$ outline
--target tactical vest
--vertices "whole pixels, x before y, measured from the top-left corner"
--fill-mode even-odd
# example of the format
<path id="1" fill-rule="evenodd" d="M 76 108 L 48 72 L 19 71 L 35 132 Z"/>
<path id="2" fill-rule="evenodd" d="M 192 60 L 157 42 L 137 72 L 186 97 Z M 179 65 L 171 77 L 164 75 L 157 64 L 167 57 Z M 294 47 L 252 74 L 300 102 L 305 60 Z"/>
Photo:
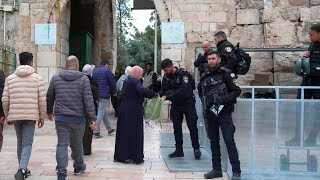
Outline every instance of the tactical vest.
<path id="1" fill-rule="evenodd" d="M 309 49 L 310 53 L 310 76 L 318 76 L 319 78 L 320 74 L 320 44 L 316 43 L 312 43 L 312 44 Z"/>
<path id="2" fill-rule="evenodd" d="M 217 96 L 219 96 L 221 97 L 227 94 L 228 91 L 226 83 L 224 77 L 223 78 L 224 74 L 223 72 L 216 74 L 208 76 L 209 77 L 204 78 L 203 83 L 203 87 L 202 87 L 204 92 L 203 92 L 205 96 L 207 101 L 207 105 L 212 105 L 212 103 L 214 103 Z"/>
<path id="3" fill-rule="evenodd" d="M 148 88 L 152 85 L 153 81 L 152 77 L 154 73 L 154 71 L 149 72 L 151 73 L 146 73 L 143 80 L 143 84 L 142 84 L 144 88 Z"/>

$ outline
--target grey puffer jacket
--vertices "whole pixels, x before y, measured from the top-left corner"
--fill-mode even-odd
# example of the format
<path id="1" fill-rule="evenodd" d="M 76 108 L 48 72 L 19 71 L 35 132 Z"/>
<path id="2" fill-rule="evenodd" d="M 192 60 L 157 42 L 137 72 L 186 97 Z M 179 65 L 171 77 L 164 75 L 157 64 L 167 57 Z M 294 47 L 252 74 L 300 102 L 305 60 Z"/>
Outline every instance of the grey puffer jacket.
<path id="1" fill-rule="evenodd" d="M 60 72 L 52 77 L 48 90 L 47 95 L 47 113 L 52 115 L 53 111 L 53 105 L 54 107 L 54 114 L 59 115 L 79 117 L 85 117 L 86 112 L 92 120 L 96 119 L 94 102 L 89 79 L 85 74 L 79 71 L 75 70 L 71 70 L 65 69 Z"/>

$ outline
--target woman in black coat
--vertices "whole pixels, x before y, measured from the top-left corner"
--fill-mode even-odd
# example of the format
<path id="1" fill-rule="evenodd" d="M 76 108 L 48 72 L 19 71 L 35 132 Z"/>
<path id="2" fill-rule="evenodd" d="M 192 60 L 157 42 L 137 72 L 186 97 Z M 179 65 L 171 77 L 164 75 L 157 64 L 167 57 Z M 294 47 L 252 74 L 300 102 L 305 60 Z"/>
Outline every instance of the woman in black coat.
<path id="1" fill-rule="evenodd" d="M 131 71 L 129 76 L 124 82 L 122 93 L 122 100 L 120 106 L 118 117 L 117 125 L 116 140 L 115 146 L 114 161 L 127 163 L 132 161 L 137 164 L 144 163 L 143 144 L 144 144 L 143 115 L 144 111 L 143 106 L 144 98 L 152 98 L 158 96 L 158 94 L 144 88 L 143 87 L 140 81 L 143 72 L 142 68 L 138 66 L 134 66 Z"/>
<path id="2" fill-rule="evenodd" d="M 90 81 L 91 88 L 93 96 L 95 109 L 97 114 L 98 103 L 99 97 L 99 92 L 98 83 L 94 81 L 92 77 L 92 73 L 94 68 L 94 65 L 92 65 L 86 64 L 83 68 L 83 73 L 87 75 L 87 76 Z M 93 132 L 90 126 L 90 120 L 86 114 L 86 121 L 85 132 L 83 138 L 83 151 L 84 155 L 91 155 L 92 151 L 92 140 Z"/>

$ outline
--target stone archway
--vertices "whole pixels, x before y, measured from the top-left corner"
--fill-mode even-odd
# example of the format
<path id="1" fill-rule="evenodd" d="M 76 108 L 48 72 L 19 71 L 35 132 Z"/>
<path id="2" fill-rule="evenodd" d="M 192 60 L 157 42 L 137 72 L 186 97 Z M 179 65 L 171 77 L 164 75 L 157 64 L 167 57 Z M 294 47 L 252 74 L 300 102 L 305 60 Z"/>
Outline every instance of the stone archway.
<path id="1" fill-rule="evenodd" d="M 92 29 L 90 32 L 90 36 L 93 38 L 92 43 L 92 55 L 93 53 L 92 62 L 93 64 L 98 65 L 101 59 L 107 59 L 111 61 L 110 63 L 116 65 L 116 29 L 115 22 L 116 22 L 115 15 L 115 0 L 102 0 L 100 1 L 96 1 L 92 3 L 85 4 L 82 6 L 87 6 L 93 8 L 92 17 Z M 57 27 L 57 44 L 56 48 L 57 56 L 57 68 L 60 68 L 64 66 L 67 57 L 72 50 L 69 49 L 70 45 L 70 31 L 72 28 L 71 15 L 72 7 L 71 0 L 61 0 L 59 6 L 60 7 L 59 16 L 56 17 Z"/>

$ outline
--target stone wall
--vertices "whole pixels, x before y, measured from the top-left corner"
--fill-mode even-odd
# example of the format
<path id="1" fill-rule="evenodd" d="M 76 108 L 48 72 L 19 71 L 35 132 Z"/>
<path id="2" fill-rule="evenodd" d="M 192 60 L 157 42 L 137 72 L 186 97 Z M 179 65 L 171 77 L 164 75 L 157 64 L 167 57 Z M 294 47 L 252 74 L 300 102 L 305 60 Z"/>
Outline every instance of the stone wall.
<path id="1" fill-rule="evenodd" d="M 71 12 L 71 0 L 58 0 L 54 1 L 50 0 L 20 0 L 15 11 L 6 13 L 6 32 L 7 36 L 6 45 L 14 47 L 17 55 L 24 51 L 28 51 L 34 54 L 34 66 L 36 70 L 44 79 L 47 85 L 48 84 L 52 76 L 65 66 L 65 62 L 69 53 L 69 36 Z M 115 15 L 115 0 L 104 0 L 102 1 L 95 1 L 94 12 L 95 27 L 94 34 L 94 64 L 98 65 L 101 59 L 107 53 L 112 60 L 112 62 L 116 62 L 116 42 Z M 57 23 L 57 28 L 56 45 L 35 45 L 35 32 L 34 28 L 36 23 L 49 23 Z M 3 12 L 0 10 L 0 29 L 0 41 L 3 42 L 3 33 L 4 23 Z M 13 4 L 13 0 L 3 0 L 2 3 L 9 5 Z"/>
<path id="2" fill-rule="evenodd" d="M 161 22 L 167 22 L 182 21 L 185 25 L 185 42 L 182 44 L 162 44 L 162 58 L 170 58 L 174 60 L 175 64 L 193 71 L 193 63 L 195 59 L 195 48 L 201 46 L 201 41 L 208 40 L 214 44 L 213 40 L 215 32 L 222 30 L 226 32 L 230 41 L 235 44 L 239 42 L 242 47 L 253 48 L 307 48 L 309 44 L 308 30 L 312 22 L 320 20 L 320 0 L 154 0 Z M 249 85 L 254 78 L 254 74 L 260 72 L 269 72 L 274 70 L 274 85 L 299 85 L 301 79 L 293 73 L 293 63 L 301 56 L 302 52 L 291 52 L 287 53 L 281 52 L 269 52 L 257 53 L 249 53 L 253 56 L 252 63 L 252 67 L 247 75 L 239 77 L 239 81 L 240 85 Z"/>

